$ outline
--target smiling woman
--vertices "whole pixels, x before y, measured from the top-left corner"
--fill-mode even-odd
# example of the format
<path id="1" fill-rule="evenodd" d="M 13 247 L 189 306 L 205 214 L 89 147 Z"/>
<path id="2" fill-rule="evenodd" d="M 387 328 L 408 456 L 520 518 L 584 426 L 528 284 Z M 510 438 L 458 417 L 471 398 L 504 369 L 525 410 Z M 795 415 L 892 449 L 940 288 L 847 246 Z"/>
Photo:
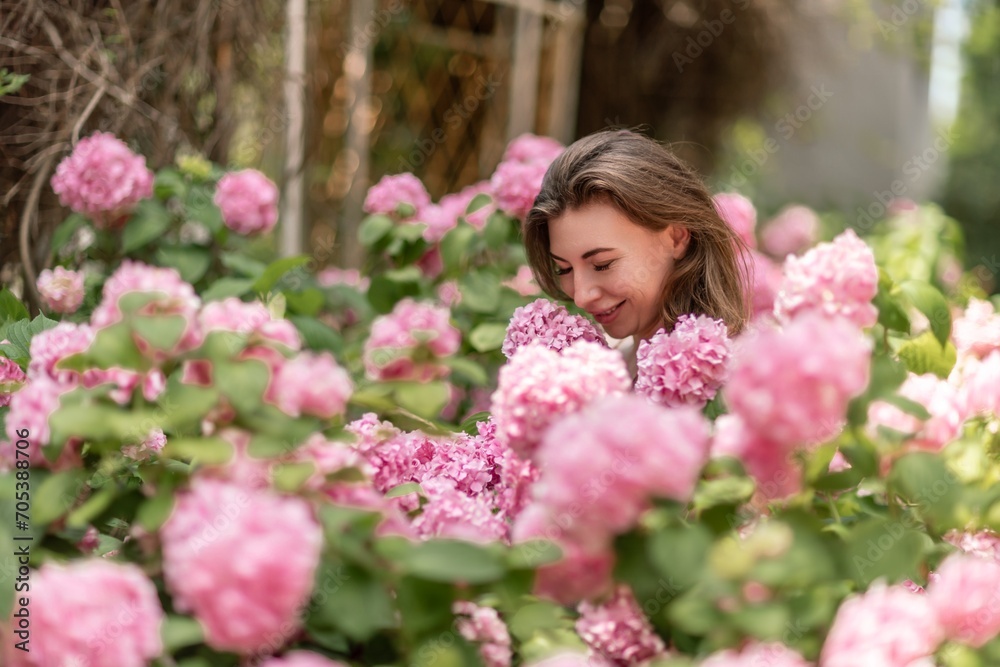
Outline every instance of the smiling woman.
<path id="1" fill-rule="evenodd" d="M 540 285 L 549 295 L 570 300 L 593 316 L 612 338 L 634 337 L 634 343 L 651 338 L 661 327 L 670 330 L 680 316 L 687 313 L 704 314 L 724 321 L 732 336 L 742 331 L 749 317 L 745 245 L 717 213 L 710 194 L 693 171 L 657 142 L 634 132 L 617 130 L 595 133 L 572 144 L 548 168 L 539 194 L 524 223 L 524 238 L 530 265 Z"/>

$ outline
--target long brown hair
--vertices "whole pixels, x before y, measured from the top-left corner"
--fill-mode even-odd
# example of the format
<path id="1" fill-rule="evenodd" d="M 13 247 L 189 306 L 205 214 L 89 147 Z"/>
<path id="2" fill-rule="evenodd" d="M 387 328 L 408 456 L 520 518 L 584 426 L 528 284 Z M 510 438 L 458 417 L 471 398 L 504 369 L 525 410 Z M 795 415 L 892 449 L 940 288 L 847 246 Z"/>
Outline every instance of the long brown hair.
<path id="1" fill-rule="evenodd" d="M 716 210 L 711 195 L 696 174 L 660 143 L 627 129 L 597 132 L 573 143 L 551 164 L 544 178 L 541 189 L 523 225 L 523 235 L 529 263 L 537 281 L 544 291 L 555 298 L 569 299 L 561 289 L 549 251 L 548 222 L 566 212 L 600 202 L 614 206 L 634 223 L 653 231 L 661 231 L 671 224 L 679 224 L 690 231 L 690 239 L 686 253 L 675 262 L 674 269 L 666 280 L 662 295 L 663 323 L 669 331 L 682 314 L 705 314 L 725 322 L 732 336 L 742 332 L 750 316 L 748 292 L 750 271 L 746 246 Z"/>

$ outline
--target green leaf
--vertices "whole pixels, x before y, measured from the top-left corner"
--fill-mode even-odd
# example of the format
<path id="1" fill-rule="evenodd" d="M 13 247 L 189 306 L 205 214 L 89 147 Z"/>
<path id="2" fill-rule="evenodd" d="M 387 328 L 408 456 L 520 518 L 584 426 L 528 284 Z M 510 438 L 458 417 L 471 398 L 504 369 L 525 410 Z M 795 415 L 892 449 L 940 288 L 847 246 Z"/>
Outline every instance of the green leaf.
<path id="1" fill-rule="evenodd" d="M 649 558 L 662 576 L 666 589 L 664 593 L 667 600 L 673 599 L 682 591 L 692 587 L 701 580 L 706 570 L 709 550 L 712 546 L 712 535 L 706 528 L 698 524 L 692 524 L 688 526 L 672 526 L 661 529 L 651 536 L 648 543 Z"/>
<path id="2" fill-rule="evenodd" d="M 534 602 L 523 606 L 510 616 L 508 623 L 508 628 L 512 636 L 522 643 L 529 641 L 537 632 L 542 631 L 560 629 L 572 629 L 572 623 L 563 607 L 551 602 Z"/>
<path id="3" fill-rule="evenodd" d="M 413 297 L 420 295 L 419 281 L 402 281 L 383 274 L 379 274 L 372 277 L 367 297 L 374 310 L 379 313 L 387 313 L 391 311 L 397 302 L 408 296 Z"/>
<path id="4" fill-rule="evenodd" d="M 194 245 L 184 245 L 170 246 L 162 245 L 156 251 L 156 262 L 162 266 L 176 268 L 184 281 L 191 283 L 195 283 L 206 273 L 211 263 L 211 251 L 207 248 Z"/>
<path id="5" fill-rule="evenodd" d="M 307 629 L 315 627 L 326 631 L 339 631 L 355 641 L 366 641 L 379 631 L 394 627 L 396 623 L 393 601 L 386 588 L 368 571 L 359 567 L 335 562 L 324 561 L 319 569 L 314 590 L 314 598 L 307 621 Z"/>
<path id="6" fill-rule="evenodd" d="M 238 274 L 255 280 L 261 276 L 267 267 L 265 263 L 259 261 L 238 253 L 233 252 L 229 253 L 223 253 L 220 257 L 220 261 L 225 267 Z"/>
<path id="7" fill-rule="evenodd" d="M 395 226 L 393 230 L 393 237 L 401 240 L 407 243 L 411 243 L 419 241 L 423 239 L 423 234 L 428 225 L 421 223 L 408 223 Z"/>
<path id="8" fill-rule="evenodd" d="M 280 491 L 291 492 L 297 492 L 313 474 L 316 470 L 315 464 L 308 462 L 291 463 L 279 464 L 274 467 L 273 475 L 275 487 Z"/>
<path id="9" fill-rule="evenodd" d="M 192 617 L 172 615 L 168 615 L 161 626 L 161 635 L 164 653 L 169 655 L 180 649 L 202 643 L 204 639 L 204 632 L 200 623 Z"/>
<path id="10" fill-rule="evenodd" d="M 901 520 L 870 520 L 852 530 L 844 553 L 849 574 L 864 587 L 879 578 L 886 578 L 890 584 L 907 578 L 918 579 L 921 575 L 919 567 L 931 542 L 930 538 L 925 534 L 907 527 Z"/>
<path id="11" fill-rule="evenodd" d="M 206 302 L 220 300 L 230 297 L 239 297 L 245 294 L 251 290 L 254 283 L 254 279 L 242 278 L 222 277 L 206 289 L 202 294 L 202 299 Z"/>
<path id="12" fill-rule="evenodd" d="M 484 323 L 475 327 L 471 332 L 469 336 L 469 342 L 476 351 L 483 352 L 487 352 L 500 349 L 506 336 L 507 328 L 507 324 L 495 323 Z"/>
<path id="13" fill-rule="evenodd" d="M 158 239 L 162 238 L 171 225 L 171 217 L 168 211 L 155 199 L 146 199 L 138 203 L 122 233 L 122 252 L 128 254 Z"/>
<path id="14" fill-rule="evenodd" d="M 464 357 L 450 357 L 443 360 L 444 364 L 451 368 L 455 375 L 463 379 L 476 386 L 484 386 L 488 384 L 489 378 L 485 369 L 483 366 L 468 358 Z"/>
<path id="15" fill-rule="evenodd" d="M 135 332 L 154 349 L 161 350 L 173 350 L 180 341 L 188 325 L 184 317 L 179 315 L 138 315 L 133 318 L 132 323 Z"/>
<path id="16" fill-rule="evenodd" d="M 884 270 L 880 268 L 879 275 L 878 292 L 872 303 L 878 310 L 878 322 L 883 325 L 886 329 L 906 333 L 910 332 L 911 324 L 903 304 L 894 294 L 894 283 Z"/>
<path id="17" fill-rule="evenodd" d="M 440 242 L 440 251 L 443 265 L 449 274 L 455 274 L 468 262 L 470 255 L 470 249 L 477 236 L 476 230 L 466 223 L 461 223 L 447 232 Z"/>
<path id="18" fill-rule="evenodd" d="M 306 255 L 299 255 L 297 256 L 287 257 L 276 260 L 267 266 L 267 267 L 253 285 L 254 292 L 267 292 L 271 290 L 280 278 L 290 271 L 304 265 L 308 264 L 312 259 Z"/>
<path id="19" fill-rule="evenodd" d="M 475 312 L 484 313 L 492 313 L 497 309 L 501 291 L 500 283 L 495 276 L 482 272 L 472 272 L 460 279 L 460 289 L 463 299 L 462 304 Z"/>
<path id="20" fill-rule="evenodd" d="M 496 248 L 502 247 L 506 242 L 512 226 L 510 218 L 506 216 L 491 216 L 483 232 L 484 239 L 489 247 Z"/>
<path id="21" fill-rule="evenodd" d="M 437 417 L 448 402 L 450 397 L 450 393 L 448 385 L 442 382 L 432 382 L 428 383 L 403 383 L 398 385 L 394 393 L 396 399 L 400 406 L 424 418 L 431 419 Z"/>
<path id="22" fill-rule="evenodd" d="M 467 207 L 465 213 L 467 215 L 473 213 L 492 202 L 492 198 L 489 194 L 481 193 L 474 196 Z"/>
<path id="23" fill-rule="evenodd" d="M 50 243 L 50 247 L 56 250 L 56 252 L 62 252 L 69 244 L 77 230 L 88 225 L 88 219 L 79 213 L 73 213 L 66 218 L 54 231 Z"/>
<path id="24" fill-rule="evenodd" d="M 38 487 L 32 499 L 31 515 L 34 522 L 41 525 L 47 525 L 62 516 L 71 509 L 85 482 L 85 473 L 81 470 L 69 470 L 49 475 Z"/>
<path id="25" fill-rule="evenodd" d="M 511 546 L 507 553 L 506 559 L 508 567 L 514 569 L 536 569 L 545 565 L 557 562 L 562 558 L 562 550 L 556 543 L 543 539 L 531 539 Z"/>
<path id="26" fill-rule="evenodd" d="M 224 464 L 232 460 L 234 456 L 233 446 L 228 442 L 220 438 L 214 437 L 169 437 L 162 453 L 163 457 L 175 458 L 195 461 L 208 465 Z"/>
<path id="27" fill-rule="evenodd" d="M 255 359 L 231 362 L 223 361 L 216 362 L 213 371 L 213 381 L 219 388 L 222 394 L 227 397 L 237 411 L 242 414 L 250 414 L 256 412 L 260 408 L 264 392 L 270 380 L 270 372 L 268 368 L 262 361 Z"/>
<path id="28" fill-rule="evenodd" d="M 212 199 L 210 191 L 203 186 L 197 186 L 192 188 L 187 199 L 187 213 L 192 220 L 202 223 L 212 234 L 216 234 L 225 227 L 221 211 Z"/>
<path id="29" fill-rule="evenodd" d="M 944 348 L 931 332 L 925 332 L 918 337 L 903 344 L 896 353 L 910 371 L 917 374 L 933 373 L 942 378 L 947 378 L 955 364 L 957 356 L 956 349 L 949 340 Z"/>
<path id="30" fill-rule="evenodd" d="M 168 483 L 161 483 L 157 488 L 157 493 L 151 498 L 145 501 L 138 509 L 135 520 L 142 528 L 151 533 L 157 532 L 169 517 L 174 507 L 175 493 L 173 485 Z"/>
<path id="31" fill-rule="evenodd" d="M 66 520 L 67 527 L 85 527 L 93 522 L 93 520 L 107 509 L 117 497 L 117 489 L 109 487 L 105 487 L 93 494 L 81 505 L 69 514 Z"/>
<path id="32" fill-rule="evenodd" d="M 5 287 L 0 290 L 0 322 L 7 320 L 26 320 L 30 318 L 28 310 L 14 295 L 8 288 Z"/>
<path id="33" fill-rule="evenodd" d="M 964 528 L 959 509 L 962 497 L 962 482 L 952 474 L 943 460 L 937 455 L 927 452 L 914 452 L 901 457 L 894 464 L 888 478 L 889 487 L 902 498 L 917 505 L 923 518 L 942 534 L 949 528 Z"/>
<path id="34" fill-rule="evenodd" d="M 898 408 L 904 412 L 921 420 L 926 420 L 932 417 L 925 406 L 915 401 L 898 394 L 891 394 L 882 398 L 882 400 Z"/>
<path id="35" fill-rule="evenodd" d="M 361 244 L 366 247 L 370 247 L 379 241 L 389 233 L 395 226 L 391 218 L 383 215 L 372 215 L 365 218 L 360 225 L 358 229 L 358 239 Z"/>
<path id="36" fill-rule="evenodd" d="M 285 292 L 286 299 L 289 309 L 295 313 L 312 317 L 316 316 L 322 307 L 325 299 L 323 292 L 315 288 L 310 288 L 299 292 Z"/>
<path id="37" fill-rule="evenodd" d="M 413 482 L 407 482 L 393 487 L 385 493 L 385 498 L 394 498 L 404 496 L 413 493 L 422 493 L 422 489 L 419 483 Z"/>
<path id="38" fill-rule="evenodd" d="M 179 171 L 169 168 L 165 168 L 160 170 L 156 173 L 153 188 L 155 196 L 159 199 L 164 201 L 173 196 L 183 197 L 187 189 L 187 185 L 183 176 Z"/>
<path id="39" fill-rule="evenodd" d="M 462 583 L 474 585 L 487 583 L 498 580 L 504 576 L 505 570 L 503 563 L 499 556 L 493 551 L 472 543 L 454 540 L 436 539 L 414 545 L 403 564 L 406 570 L 412 574 L 433 581 Z"/>
<path id="40" fill-rule="evenodd" d="M 930 323 L 931 329 L 941 346 L 946 346 L 951 330 L 951 313 L 947 301 L 938 289 L 923 281 L 913 280 L 907 280 L 898 285 L 901 291 L 919 311 L 927 317 Z"/>
<path id="41" fill-rule="evenodd" d="M 315 351 L 328 351 L 337 356 L 341 354 L 344 344 L 342 336 L 331 328 L 311 317 L 293 315 L 288 318 L 294 325 L 302 336 L 306 348 Z"/>
<path id="42" fill-rule="evenodd" d="M 450 630 L 455 617 L 451 611 L 456 594 L 455 587 L 447 583 L 427 581 L 416 577 L 403 576 L 397 586 L 397 602 L 401 617 L 403 633 L 409 643 L 414 643 L 427 636 L 439 635 Z"/>
<path id="43" fill-rule="evenodd" d="M 31 321 L 24 319 L 13 322 L 7 327 L 5 334 L 10 346 L 17 351 L 12 355 L 7 356 L 12 359 L 27 359 L 30 355 L 30 344 L 33 337 L 41 332 L 54 327 L 59 323 L 42 315 L 38 315 Z"/>

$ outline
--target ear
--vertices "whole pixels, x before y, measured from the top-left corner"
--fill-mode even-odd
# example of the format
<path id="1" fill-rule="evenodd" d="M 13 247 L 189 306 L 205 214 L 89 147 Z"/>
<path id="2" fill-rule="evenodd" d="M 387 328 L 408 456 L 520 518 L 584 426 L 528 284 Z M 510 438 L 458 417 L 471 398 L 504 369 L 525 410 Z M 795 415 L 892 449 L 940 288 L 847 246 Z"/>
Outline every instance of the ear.
<path id="1" fill-rule="evenodd" d="M 690 242 L 690 231 L 684 226 L 677 224 L 672 224 L 667 227 L 666 232 L 672 243 L 672 253 L 673 259 L 678 260 L 684 257 Z"/>

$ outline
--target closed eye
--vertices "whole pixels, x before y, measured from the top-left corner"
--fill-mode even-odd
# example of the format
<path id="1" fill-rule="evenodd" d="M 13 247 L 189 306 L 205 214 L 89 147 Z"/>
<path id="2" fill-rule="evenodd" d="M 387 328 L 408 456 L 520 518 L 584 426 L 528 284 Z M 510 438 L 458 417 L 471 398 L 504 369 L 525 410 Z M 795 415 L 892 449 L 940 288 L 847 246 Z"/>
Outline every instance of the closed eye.
<path id="1" fill-rule="evenodd" d="M 567 274 L 571 271 L 571 267 L 563 268 L 555 267 L 554 273 L 558 276 L 562 276 Z"/>
<path id="2" fill-rule="evenodd" d="M 613 260 L 603 265 L 597 265 L 594 267 L 596 271 L 605 271 L 609 269 L 610 267 L 614 262 Z"/>

